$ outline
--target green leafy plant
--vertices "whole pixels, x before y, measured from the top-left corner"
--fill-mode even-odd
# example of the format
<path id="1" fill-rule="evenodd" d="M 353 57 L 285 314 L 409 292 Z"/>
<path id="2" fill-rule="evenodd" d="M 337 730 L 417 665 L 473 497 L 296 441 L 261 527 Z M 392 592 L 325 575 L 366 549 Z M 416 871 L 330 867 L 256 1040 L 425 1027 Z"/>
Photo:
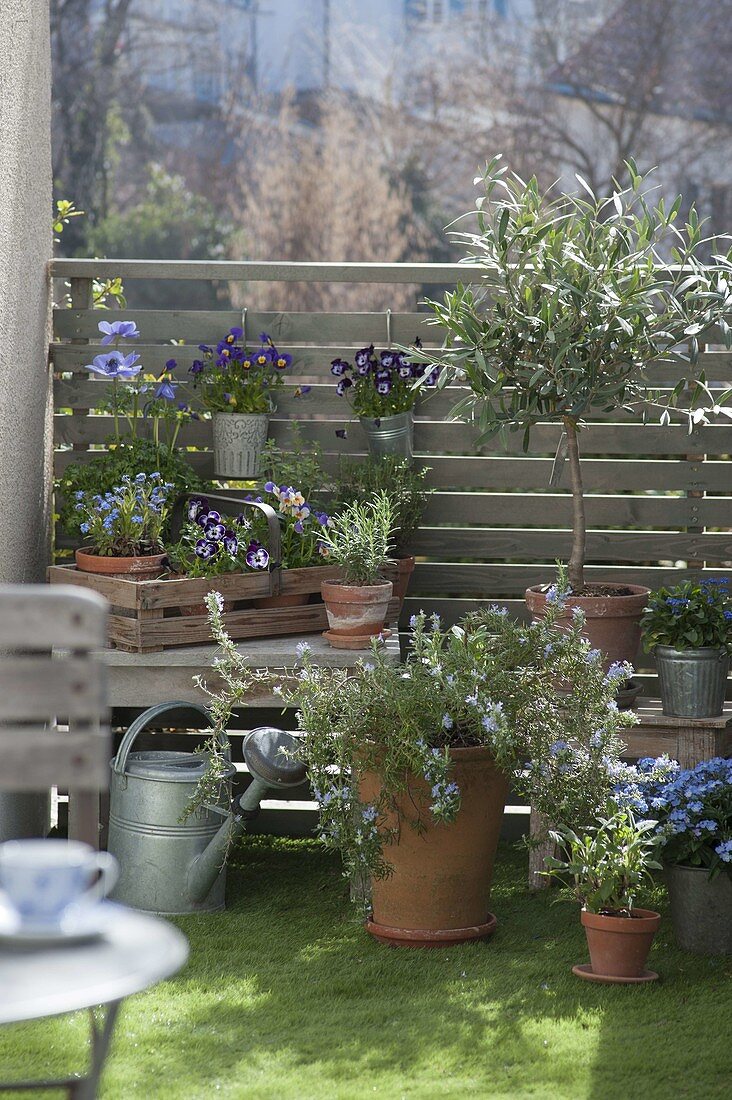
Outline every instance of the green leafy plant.
<path id="1" fill-rule="evenodd" d="M 158 471 L 166 483 L 172 484 L 171 497 L 203 491 L 207 486 L 187 461 L 184 452 L 175 450 L 171 452 L 166 446 L 158 446 L 151 440 L 128 437 L 116 443 L 112 440 L 107 443 L 108 450 L 83 463 L 79 462 L 69 464 L 55 483 L 56 492 L 59 497 L 59 516 L 61 524 L 67 534 L 75 539 L 80 537 L 80 519 L 75 507 L 78 493 L 103 496 L 121 482 L 125 476 L 133 477 L 139 473 L 151 474 Z"/>
<path id="2" fill-rule="evenodd" d="M 382 580 L 381 571 L 390 561 L 389 554 L 392 547 L 392 538 L 394 510 L 390 496 L 383 490 L 364 503 L 355 501 L 347 505 L 340 514 L 331 518 L 331 525 L 322 526 L 319 539 L 329 560 L 343 568 L 344 584 L 362 586 L 377 584 Z"/>
<path id="3" fill-rule="evenodd" d="M 272 688 L 285 704 L 297 707 L 301 751 L 320 807 L 320 836 L 327 845 L 340 851 L 347 874 L 384 876 L 389 874 L 388 845 L 394 837 L 383 826 L 387 814 L 397 812 L 401 826 L 420 830 L 425 824 L 418 808 L 406 815 L 398 808 L 414 777 L 428 780 L 432 794 L 427 812 L 438 821 L 451 822 L 460 811 L 460 790 L 451 776 L 452 748 L 485 745 L 538 809 L 553 820 L 590 821 L 609 798 L 621 749 L 619 731 L 635 722 L 634 715 L 619 711 L 613 700 L 618 681 L 630 673 L 627 665 L 604 673 L 602 657 L 583 637 L 584 618 L 577 614 L 565 631 L 557 628 L 558 609 L 551 607 L 543 620 L 523 626 L 509 618 L 504 608 L 492 607 L 449 630 L 442 630 L 438 615 L 412 617 L 411 651 L 406 665 L 394 665 L 378 646 L 354 670 L 318 666 L 305 642 L 298 647 L 302 666 L 284 670 Z M 226 668 L 226 682 L 216 699 L 221 708 L 238 705 L 246 698 L 251 670 L 226 635 L 220 615 L 212 610 L 209 619 Z M 372 771 L 379 775 L 382 790 L 377 803 L 364 804 L 359 797 L 360 777 Z"/>
<path id="4" fill-rule="evenodd" d="M 610 815 L 601 817 L 597 825 L 588 827 L 580 835 L 567 827 L 549 831 L 554 841 L 565 847 L 568 856 L 564 860 L 553 857 L 546 858 L 547 869 L 543 874 L 564 879 L 568 876 L 573 880 L 572 895 L 590 913 L 620 916 L 631 916 L 638 890 L 647 882 L 652 881 L 651 870 L 661 870 L 661 864 L 653 858 L 658 845 L 654 833 L 656 822 L 651 820 L 637 820 L 630 808 L 620 809 L 611 806 Z"/>
<path id="5" fill-rule="evenodd" d="M 261 466 L 265 482 L 270 482 L 278 486 L 297 486 L 304 497 L 309 501 L 331 491 L 331 480 L 325 472 L 321 444 L 306 439 L 298 422 L 293 422 L 291 426 L 291 442 L 287 448 L 283 448 L 272 439 L 268 439 L 263 449 Z"/>
<path id="6" fill-rule="evenodd" d="M 542 420 L 560 424 L 566 439 L 573 503 L 573 532 L 568 581 L 576 595 L 584 590 L 586 524 L 579 441 L 583 421 L 591 412 L 612 411 L 621 407 L 647 414 L 655 408 L 664 424 L 691 386 L 691 407 L 682 411 L 692 424 L 705 421 L 709 408 L 724 404 L 731 392 L 713 396 L 698 365 L 699 338 L 708 325 L 719 324 L 729 348 L 731 333 L 724 316 L 732 306 L 729 255 L 705 266 L 699 258 L 705 243 L 695 210 L 679 229 L 680 197 L 667 209 L 662 197 L 652 204 L 648 197 L 649 179 L 628 162 L 629 186 L 616 185 L 611 197 L 598 197 L 580 176 L 581 195 L 542 194 L 535 177 L 525 181 L 502 165 L 496 156 L 477 181 L 484 188 L 473 214 L 478 231 L 454 233 L 455 240 L 466 249 L 465 263 L 481 278 L 478 288 L 460 284 L 441 301 L 428 303 L 447 336 L 445 351 L 422 356 L 447 367 L 436 380 L 439 389 L 456 377 L 469 385 L 471 393 L 456 405 L 452 414 L 477 424 L 479 444 L 507 430 L 523 432 L 523 448 L 528 450 L 532 428 Z M 653 388 L 653 367 L 667 360 L 681 364 L 687 376 L 668 395 Z M 668 252 L 675 267 L 668 268 L 663 253 Z"/>
<path id="7" fill-rule="evenodd" d="M 659 645 L 681 650 L 707 647 L 732 650 L 732 596 L 729 590 L 729 579 L 722 578 L 699 581 L 688 581 L 672 587 L 662 588 L 650 594 L 641 622 L 644 646 L 648 651 Z"/>
<path id="8" fill-rule="evenodd" d="M 369 457 L 364 460 L 345 457 L 341 459 L 335 489 L 336 502 L 335 511 L 354 501 L 365 502 L 381 491 L 389 492 L 393 503 L 394 552 L 396 557 L 403 557 L 407 553 L 412 539 L 423 518 L 428 497 L 432 491 L 425 484 L 429 467 L 417 468 L 409 461 L 393 456 L 386 456 L 378 459 Z"/>

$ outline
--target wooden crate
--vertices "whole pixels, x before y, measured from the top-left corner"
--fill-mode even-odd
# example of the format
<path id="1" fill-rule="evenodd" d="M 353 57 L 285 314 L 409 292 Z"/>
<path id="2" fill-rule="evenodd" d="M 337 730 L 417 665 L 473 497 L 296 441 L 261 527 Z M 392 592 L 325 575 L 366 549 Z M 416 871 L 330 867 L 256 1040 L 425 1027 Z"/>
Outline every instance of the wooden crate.
<path id="1" fill-rule="evenodd" d="M 78 585 L 95 591 L 106 597 L 112 606 L 109 622 L 109 641 L 115 648 L 136 653 L 160 651 L 169 647 L 212 642 L 207 615 L 180 615 L 180 607 L 201 602 L 210 591 L 218 591 L 226 599 L 241 605 L 272 595 L 270 573 L 230 574 L 208 579 L 162 579 L 145 581 L 87 573 L 77 569 L 75 565 L 49 567 L 48 578 L 51 584 Z M 237 607 L 223 616 L 227 629 L 233 640 L 283 635 L 295 635 L 325 631 L 328 625 L 325 607 L 320 598 L 320 589 L 322 581 L 338 581 L 342 576 L 339 568 L 326 566 L 297 569 L 281 569 L 280 574 L 280 595 L 308 594 L 311 602 L 299 607 L 256 608 L 250 605 Z M 395 597 L 390 603 L 387 621 L 395 623 L 399 613 L 399 600 Z M 396 578 L 396 566 L 384 571 L 390 580 Z"/>

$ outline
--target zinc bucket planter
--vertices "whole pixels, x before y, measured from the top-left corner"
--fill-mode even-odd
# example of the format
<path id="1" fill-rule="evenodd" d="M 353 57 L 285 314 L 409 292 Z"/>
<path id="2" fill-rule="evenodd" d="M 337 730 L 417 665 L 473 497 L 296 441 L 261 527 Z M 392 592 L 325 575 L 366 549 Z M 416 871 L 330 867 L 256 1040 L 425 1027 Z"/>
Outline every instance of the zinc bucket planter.
<path id="1" fill-rule="evenodd" d="M 495 764 L 489 749 L 482 747 L 450 749 L 453 762 L 451 777 L 461 789 L 461 807 L 454 822 L 447 824 L 435 821 L 429 808 L 430 787 L 422 777 L 410 776 L 408 791 L 398 800 L 396 810 L 387 816 L 383 829 L 397 829 L 397 840 L 384 846 L 384 859 L 393 866 L 393 875 L 372 882 L 372 914 L 365 927 L 374 938 L 390 946 L 437 947 L 490 937 L 496 927 L 496 918 L 489 912 L 491 880 L 508 788 L 508 778 Z M 379 796 L 382 781 L 376 772 L 364 774 L 360 784 L 360 799 L 372 804 Z M 425 829 L 419 833 L 410 826 L 418 811 Z"/>
<path id="2" fill-rule="evenodd" d="M 269 420 L 269 414 L 214 413 L 212 418 L 213 432 L 214 468 L 217 477 L 238 480 L 251 479 L 259 476 L 262 451 L 267 439 Z"/>
<path id="3" fill-rule="evenodd" d="M 640 642 L 640 621 L 650 590 L 644 586 L 624 585 L 630 592 L 626 595 L 607 595 L 569 596 L 564 605 L 564 613 L 557 619 L 558 625 L 570 621 L 573 608 L 579 607 L 586 616 L 585 633 L 592 645 L 606 655 L 606 668 L 616 662 L 626 661 L 635 664 Z M 545 592 L 538 585 L 525 590 L 525 600 L 534 620 L 538 621 L 545 613 L 547 601 Z"/>
<path id="4" fill-rule="evenodd" d="M 695 649 L 679 650 L 665 646 L 655 646 L 654 653 L 659 680 L 663 713 L 667 716 L 693 718 L 717 717 L 722 714 L 730 662 L 730 657 L 726 650 L 709 647 Z"/>
<path id="5" fill-rule="evenodd" d="M 366 434 L 370 455 L 375 458 L 390 456 L 411 460 L 413 456 L 413 434 L 414 430 L 413 413 L 409 411 L 379 418 L 359 417 L 360 422 Z"/>
<path id="6" fill-rule="evenodd" d="M 677 943 L 684 950 L 701 955 L 732 955 L 732 873 L 724 870 L 710 880 L 708 868 L 679 865 L 667 865 L 664 869 L 666 883 L 669 895 L 672 922 Z"/>
<path id="7" fill-rule="evenodd" d="M 333 647 L 348 649 L 370 649 L 371 638 L 383 632 L 394 585 L 389 581 L 374 585 L 349 585 L 325 581 L 321 584 L 321 592 L 327 614 L 329 629 L 324 635 Z"/>
<path id="8" fill-rule="evenodd" d="M 653 980 L 657 975 L 644 969 L 655 934 L 660 924 L 660 914 L 645 909 L 633 909 L 633 916 L 627 917 L 592 913 L 582 910 L 581 922 L 585 930 L 590 956 L 590 966 L 579 966 L 572 969 L 574 973 L 585 979 L 611 983 L 633 983 Z"/>

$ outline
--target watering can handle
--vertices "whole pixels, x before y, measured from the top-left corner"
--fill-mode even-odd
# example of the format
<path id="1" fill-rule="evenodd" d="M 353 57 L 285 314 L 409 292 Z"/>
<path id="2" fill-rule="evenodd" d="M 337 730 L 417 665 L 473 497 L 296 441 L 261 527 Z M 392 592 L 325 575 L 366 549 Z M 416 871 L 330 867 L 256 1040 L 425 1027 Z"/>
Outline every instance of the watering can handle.
<path id="1" fill-rule="evenodd" d="M 129 754 L 136 737 L 155 719 L 169 712 L 183 709 L 197 711 L 206 721 L 207 725 L 210 725 L 210 712 L 201 705 L 184 701 L 173 701 L 155 705 L 147 709 L 132 722 L 124 735 L 115 758 L 111 767 L 116 774 L 124 775 Z"/>

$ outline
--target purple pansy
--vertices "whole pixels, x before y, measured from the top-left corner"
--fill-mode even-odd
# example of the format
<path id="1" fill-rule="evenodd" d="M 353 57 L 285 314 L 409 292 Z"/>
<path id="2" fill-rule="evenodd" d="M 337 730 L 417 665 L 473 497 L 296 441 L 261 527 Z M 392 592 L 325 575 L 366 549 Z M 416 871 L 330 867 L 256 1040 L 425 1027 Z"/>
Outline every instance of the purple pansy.
<path id="1" fill-rule="evenodd" d="M 217 554 L 219 549 L 218 544 L 205 538 L 201 538 L 196 542 L 195 552 L 197 556 L 205 561 L 209 560 Z"/>
<path id="2" fill-rule="evenodd" d="M 210 522 L 210 515 L 209 517 L 209 521 L 204 529 L 204 533 L 207 539 L 212 540 L 220 541 L 224 539 L 227 533 L 227 530 L 224 524 L 215 522 Z"/>
<path id="3" fill-rule="evenodd" d="M 353 385 L 351 379 L 347 377 L 342 377 L 344 378 L 340 378 L 336 386 L 336 392 L 339 397 L 344 396 L 346 390 Z"/>
<path id="4" fill-rule="evenodd" d="M 336 358 L 331 363 L 330 369 L 332 374 L 337 377 L 340 377 L 344 375 L 346 371 L 350 369 L 349 365 L 344 359 Z"/>
<path id="5" fill-rule="evenodd" d="M 266 549 L 254 540 L 249 545 L 246 556 L 246 562 L 249 567 L 253 569 L 265 569 L 268 567 L 270 558 Z"/>

